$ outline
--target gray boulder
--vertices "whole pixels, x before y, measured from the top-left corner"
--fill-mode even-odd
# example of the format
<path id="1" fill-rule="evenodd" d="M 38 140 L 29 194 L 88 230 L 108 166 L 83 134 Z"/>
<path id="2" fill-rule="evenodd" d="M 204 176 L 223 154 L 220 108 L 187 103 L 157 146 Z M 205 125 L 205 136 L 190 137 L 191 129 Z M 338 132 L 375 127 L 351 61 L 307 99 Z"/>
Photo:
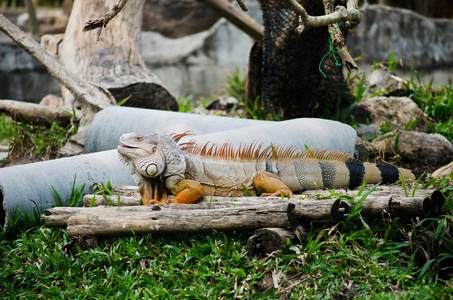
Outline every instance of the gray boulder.
<path id="1" fill-rule="evenodd" d="M 377 139 L 371 142 L 371 147 L 386 158 L 393 157 L 397 155 L 402 155 L 406 161 L 413 162 L 420 162 L 432 166 L 442 166 L 453 161 L 453 145 L 443 136 L 439 134 L 430 134 L 412 131 L 395 131 L 386 135 L 383 138 Z M 395 147 L 395 142 L 398 137 L 398 142 Z"/>
<path id="2" fill-rule="evenodd" d="M 385 97 L 382 96 L 370 98 L 357 104 L 353 113 L 358 123 L 366 123 L 368 121 L 378 127 L 388 122 L 391 130 L 399 129 L 403 130 L 409 122 L 418 121 L 409 128 L 412 130 L 426 132 L 433 120 L 422 111 L 418 107 L 412 100 L 406 97 Z"/>

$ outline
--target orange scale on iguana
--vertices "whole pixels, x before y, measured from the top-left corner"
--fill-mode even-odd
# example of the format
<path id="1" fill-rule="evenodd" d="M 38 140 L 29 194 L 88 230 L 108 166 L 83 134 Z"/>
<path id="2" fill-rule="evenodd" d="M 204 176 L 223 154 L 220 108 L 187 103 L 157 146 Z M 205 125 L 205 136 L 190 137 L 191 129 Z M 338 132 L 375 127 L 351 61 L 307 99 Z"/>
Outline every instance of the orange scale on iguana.
<path id="1" fill-rule="evenodd" d="M 412 171 L 392 166 L 363 163 L 345 154 L 325 149 L 316 149 L 296 153 L 297 146 L 284 147 L 272 144 L 261 151 L 263 144 L 252 143 L 235 149 L 230 142 L 219 145 L 207 143 L 200 146 L 193 141 L 179 144 L 181 138 L 191 134 L 187 133 L 169 135 L 128 133 L 121 136 L 118 150 L 121 160 L 126 164 L 137 183 L 143 204 L 161 203 L 167 201 L 167 191 L 176 196 L 172 203 L 194 203 L 204 195 L 237 197 L 244 195 L 244 187 L 253 194 L 265 196 L 290 196 L 299 191 L 310 189 L 337 188 L 355 188 L 365 181 L 369 184 L 398 182 L 400 171 L 405 180 L 414 180 L 421 176 Z"/>

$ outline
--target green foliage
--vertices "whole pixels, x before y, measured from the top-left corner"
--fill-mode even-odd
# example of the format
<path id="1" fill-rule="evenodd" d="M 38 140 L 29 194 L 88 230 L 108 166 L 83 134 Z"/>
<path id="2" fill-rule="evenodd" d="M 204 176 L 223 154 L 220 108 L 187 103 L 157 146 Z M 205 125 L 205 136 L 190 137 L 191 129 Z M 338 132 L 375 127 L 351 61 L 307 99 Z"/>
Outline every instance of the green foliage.
<path id="1" fill-rule="evenodd" d="M 243 78 L 240 77 L 238 68 L 236 68 L 232 75 L 228 76 L 227 77 L 226 91 L 228 95 L 228 96 L 235 97 L 240 102 L 244 103 L 245 101 L 245 85 L 246 81 L 245 77 Z"/>
<path id="2" fill-rule="evenodd" d="M 15 238 L 18 233 L 22 232 L 31 231 L 43 225 L 43 222 L 40 218 L 42 214 L 42 208 L 39 208 L 34 202 L 35 206 L 32 209 L 32 214 L 30 214 L 25 210 L 21 212 L 19 211 L 19 207 L 17 206 L 13 209 L 13 213 L 10 217 L 9 224 L 8 228 L 4 228 L 0 223 L 0 241 Z M 33 202 L 33 200 L 29 200 Z"/>
<path id="3" fill-rule="evenodd" d="M 106 202 L 108 206 L 119 206 L 120 204 L 120 195 L 118 194 L 117 196 L 116 203 L 112 201 L 112 196 L 114 195 L 113 188 L 110 181 L 108 181 L 106 185 L 102 182 L 98 183 L 94 183 L 93 188 L 93 192 L 94 196 L 92 198 L 90 203 L 90 207 L 93 207 L 95 203 L 95 195 L 101 194 Z"/>
<path id="4" fill-rule="evenodd" d="M 402 66 L 402 61 L 401 59 L 395 60 L 394 57 L 394 51 L 390 52 L 388 61 L 374 62 L 373 63 L 373 69 L 375 70 L 383 68 L 387 68 L 391 73 L 395 73 L 395 71 L 398 65 Z"/>
<path id="5" fill-rule="evenodd" d="M 32 125 L 18 121 L 12 121 L 3 114 L 0 118 L 1 129 L 0 132 L 1 138 L 9 141 L 10 146 L 9 153 L 9 157 L 13 158 L 27 155 L 31 157 L 43 157 L 48 159 L 58 157 L 58 151 L 69 139 L 73 135 L 77 132 L 78 128 L 77 124 L 73 123 L 64 128 L 58 125 L 57 123 L 47 120 L 49 126 L 39 125 Z M 69 114 L 75 116 L 74 110 L 72 113 L 66 112 Z"/>
<path id="6" fill-rule="evenodd" d="M 418 72 L 411 67 L 411 79 L 405 84 L 406 90 L 405 94 L 415 102 L 421 110 L 434 120 L 434 123 L 428 131 L 428 133 L 438 133 L 444 135 L 449 141 L 453 142 L 453 88 L 451 84 L 442 86 L 437 88 L 432 87 L 433 79 L 427 84 L 422 83 Z M 356 99 L 356 103 L 364 100 L 365 94 L 367 90 L 365 73 L 356 73 L 353 75 L 347 75 L 346 81 Z M 388 62 L 374 62 L 373 67 L 375 70 L 379 68 L 386 68 L 391 72 L 395 72 L 397 66 L 401 64 L 401 59 L 395 60 L 392 52 L 389 57 Z M 355 124 L 353 116 L 350 118 L 336 118 L 336 119 L 354 126 Z M 387 123 L 381 126 L 381 131 L 384 133 L 391 131 L 389 124 Z M 411 126 L 418 120 L 415 120 L 407 124 L 405 130 L 410 130 Z M 368 97 L 371 98 L 377 96 L 388 91 L 380 91 Z"/>
<path id="7" fill-rule="evenodd" d="M 180 112 L 188 112 L 192 111 L 195 107 L 199 105 L 203 106 L 207 106 L 212 99 L 211 98 L 213 97 L 204 97 L 200 98 L 196 101 L 193 100 L 193 97 L 194 96 L 190 95 L 186 97 L 179 97 L 176 99 L 178 103 L 179 111 Z"/>
<path id="8" fill-rule="evenodd" d="M 409 93 L 408 97 L 412 99 L 426 114 L 434 119 L 436 123 L 430 130 L 430 132 L 442 134 L 447 137 L 447 139 L 453 142 L 453 87 L 451 85 L 445 85 L 438 88 L 432 88 L 433 79 L 428 85 L 421 83 L 419 73 L 411 67 L 411 78 L 406 87 Z"/>
<path id="9" fill-rule="evenodd" d="M 43 209 L 36 204 L 31 198 L 30 201 L 34 203 L 35 207 L 32 208 L 32 214 L 30 214 L 24 210 L 20 213 L 18 205 L 13 209 L 13 213 L 9 220 L 9 225 L 7 229 L 0 225 L 0 240 L 7 239 L 14 237 L 19 233 L 21 233 L 41 227 L 45 223 L 41 220 L 41 216 L 43 213 Z M 73 207 L 80 206 L 82 202 L 85 184 L 76 188 L 76 175 L 74 175 L 74 179 L 73 183 L 70 197 L 66 206 L 69 207 Z M 55 188 L 52 185 L 51 188 L 55 195 L 55 206 L 60 207 L 64 206 L 63 201 L 61 197 Z"/>
<path id="10" fill-rule="evenodd" d="M 14 124 L 13 125 L 14 121 L 13 121 L 4 114 L 6 113 L 0 113 L 0 140 L 7 139 L 17 134 Z"/>
<path id="11" fill-rule="evenodd" d="M 75 173 L 70 197 L 66 206 L 69 207 L 74 207 L 81 206 L 83 200 L 83 196 L 85 185 L 85 184 L 77 188 L 75 187 L 76 181 L 76 175 Z M 62 200 L 59 194 L 53 186 L 51 186 L 52 189 L 56 197 L 56 204 L 55 206 L 59 207 L 63 207 L 64 205 Z"/>
<path id="12" fill-rule="evenodd" d="M 240 77 L 238 68 L 236 68 L 233 74 L 227 77 L 226 91 L 228 96 L 235 97 L 241 103 L 245 106 L 247 112 L 251 119 L 259 120 L 280 121 L 282 117 L 278 114 L 273 112 L 269 112 L 264 109 L 261 105 L 260 97 L 259 96 L 253 101 L 247 101 L 245 97 L 245 87 L 246 79 Z"/>

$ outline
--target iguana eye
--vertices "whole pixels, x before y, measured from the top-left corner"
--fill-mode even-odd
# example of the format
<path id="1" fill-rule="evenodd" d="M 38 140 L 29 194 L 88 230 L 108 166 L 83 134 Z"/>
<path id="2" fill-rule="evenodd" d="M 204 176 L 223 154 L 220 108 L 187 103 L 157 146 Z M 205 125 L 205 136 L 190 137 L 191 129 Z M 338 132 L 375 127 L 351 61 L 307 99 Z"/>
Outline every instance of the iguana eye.
<path id="1" fill-rule="evenodd" d="M 157 152 L 157 148 L 155 146 L 152 150 L 153 153 Z"/>
<path id="2" fill-rule="evenodd" d="M 140 141 L 144 138 L 140 137 L 136 137 L 136 139 L 135 137 L 136 141 Z"/>

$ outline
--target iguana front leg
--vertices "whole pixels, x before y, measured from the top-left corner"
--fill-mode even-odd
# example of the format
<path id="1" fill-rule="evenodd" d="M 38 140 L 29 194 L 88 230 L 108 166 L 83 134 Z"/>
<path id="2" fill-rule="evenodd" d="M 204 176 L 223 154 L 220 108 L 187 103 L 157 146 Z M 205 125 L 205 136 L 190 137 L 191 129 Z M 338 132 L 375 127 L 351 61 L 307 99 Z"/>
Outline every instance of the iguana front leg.
<path id="1" fill-rule="evenodd" d="M 204 190 L 203 186 L 197 181 L 193 180 L 181 179 L 177 177 L 169 177 L 166 181 L 166 186 L 172 193 L 176 195 L 175 200 L 171 203 L 183 203 L 190 204 L 196 202 L 199 198 L 203 196 Z"/>
<path id="2" fill-rule="evenodd" d="M 278 175 L 268 172 L 261 172 L 254 177 L 253 181 L 256 189 L 259 195 L 267 197 L 267 196 L 280 197 L 282 193 L 284 197 L 288 196 L 292 197 L 293 195 L 292 191 L 279 179 Z"/>
<path id="3" fill-rule="evenodd" d="M 138 184 L 141 199 L 144 205 L 147 205 L 157 203 L 167 203 L 167 195 L 165 187 L 159 180 L 155 179 L 153 180 L 141 180 Z"/>

